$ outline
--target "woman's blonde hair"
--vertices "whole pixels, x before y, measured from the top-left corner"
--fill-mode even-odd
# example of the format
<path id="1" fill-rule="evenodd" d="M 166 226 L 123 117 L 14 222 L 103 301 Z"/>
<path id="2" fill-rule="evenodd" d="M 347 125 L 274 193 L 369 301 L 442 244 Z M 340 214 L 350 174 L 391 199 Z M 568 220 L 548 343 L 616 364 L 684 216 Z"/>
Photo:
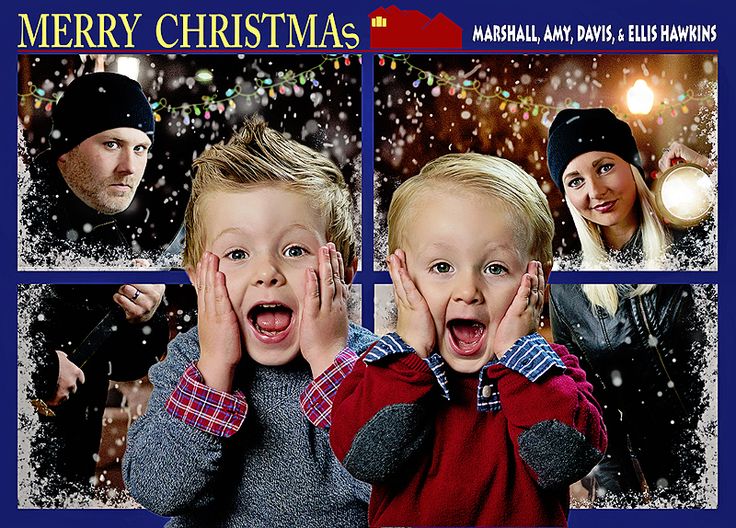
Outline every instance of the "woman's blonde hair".
<path id="1" fill-rule="evenodd" d="M 444 155 L 426 164 L 417 175 L 410 178 L 400 185 L 394 194 L 388 211 L 389 254 L 405 243 L 406 228 L 411 219 L 412 205 L 423 192 L 440 190 L 444 192 L 464 192 L 498 199 L 514 218 L 519 229 L 517 233 L 521 249 L 528 250 L 530 256 L 540 261 L 547 272 L 551 269 L 552 257 L 552 240 L 554 232 L 554 224 L 547 199 L 534 178 L 515 164 L 502 158 L 474 153 Z"/>
<path id="2" fill-rule="evenodd" d="M 635 165 L 630 165 L 637 192 L 637 203 L 640 216 L 640 225 L 643 257 L 642 268 L 647 269 L 661 269 L 671 240 L 669 235 L 655 209 L 655 197 L 647 186 L 639 169 Z M 581 245 L 582 255 L 581 270 L 609 269 L 616 266 L 607 250 L 601 233 L 600 226 L 584 218 L 578 210 L 571 204 L 570 200 L 565 200 L 576 227 Z M 615 284 L 585 284 L 582 288 L 588 299 L 594 307 L 598 306 L 603 308 L 613 316 L 617 311 L 620 294 Z M 645 294 L 653 289 L 655 285 L 644 285 L 640 284 L 627 295 L 633 297 Z"/>
<path id="3" fill-rule="evenodd" d="M 258 186 L 276 186 L 306 195 L 312 206 L 323 214 L 327 221 L 327 240 L 334 243 L 343 256 L 346 264 L 351 263 L 356 254 L 357 240 L 353 219 L 353 210 L 351 198 L 342 174 L 337 166 L 325 156 L 269 128 L 261 117 L 251 117 L 245 121 L 243 126 L 229 141 L 218 144 L 205 151 L 193 163 L 194 176 L 192 184 L 192 190 L 185 213 L 186 235 L 183 262 L 184 268 L 193 268 L 200 259 L 205 247 L 203 219 L 203 208 L 207 203 L 204 197 L 214 192 L 243 192 Z"/>

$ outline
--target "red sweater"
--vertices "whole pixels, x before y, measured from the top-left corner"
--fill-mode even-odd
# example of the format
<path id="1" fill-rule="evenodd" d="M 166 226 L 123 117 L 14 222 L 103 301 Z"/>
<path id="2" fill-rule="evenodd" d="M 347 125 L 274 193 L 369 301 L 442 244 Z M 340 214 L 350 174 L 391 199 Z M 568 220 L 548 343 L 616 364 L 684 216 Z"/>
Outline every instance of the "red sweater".
<path id="1" fill-rule="evenodd" d="M 501 403 L 501 411 L 479 412 L 476 407 L 479 376 L 446 372 L 452 401 L 442 399 L 438 384 L 427 363 L 415 354 L 392 356 L 371 364 L 358 360 L 352 373 L 343 381 L 335 397 L 332 415 L 331 442 L 336 455 L 354 475 L 374 483 L 369 508 L 369 526 L 566 526 L 569 503 L 568 485 L 588 473 L 606 449 L 606 435 L 599 408 L 592 396 L 592 389 L 576 359 L 562 345 L 551 345 L 568 369 L 552 369 L 535 383 L 498 363 L 487 369 L 488 379 L 495 380 Z"/>

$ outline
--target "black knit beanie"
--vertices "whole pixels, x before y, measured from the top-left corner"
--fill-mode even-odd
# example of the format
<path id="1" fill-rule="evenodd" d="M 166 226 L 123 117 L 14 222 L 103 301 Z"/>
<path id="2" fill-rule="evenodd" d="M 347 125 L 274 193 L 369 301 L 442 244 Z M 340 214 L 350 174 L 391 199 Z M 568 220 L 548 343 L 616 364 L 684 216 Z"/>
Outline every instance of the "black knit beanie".
<path id="1" fill-rule="evenodd" d="M 154 118 L 151 106 L 138 83 L 124 75 L 108 72 L 99 72 L 82 76 L 70 83 L 55 107 L 52 116 L 53 126 L 49 141 L 54 159 L 72 149 L 86 139 L 106 130 L 123 127 L 138 129 L 145 133 L 153 140 L 154 130 Z"/>
<path id="2" fill-rule="evenodd" d="M 565 193 L 562 180 L 564 171 L 569 163 L 579 155 L 593 151 L 613 153 L 642 170 L 642 165 L 635 140 L 628 124 L 617 118 L 608 108 L 594 108 L 592 109 L 565 109 L 559 112 L 550 127 L 547 149 L 547 158 L 550 176 L 560 190 Z"/>

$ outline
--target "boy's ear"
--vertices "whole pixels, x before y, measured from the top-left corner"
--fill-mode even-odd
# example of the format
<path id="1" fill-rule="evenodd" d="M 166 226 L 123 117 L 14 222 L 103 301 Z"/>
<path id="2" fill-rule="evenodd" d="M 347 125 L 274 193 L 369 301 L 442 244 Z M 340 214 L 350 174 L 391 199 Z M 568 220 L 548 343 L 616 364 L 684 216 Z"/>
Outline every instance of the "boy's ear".
<path id="1" fill-rule="evenodd" d="M 351 284 L 354 277 L 357 271 L 358 267 L 358 258 L 355 256 L 350 265 L 346 266 L 344 271 L 345 277 L 345 284 Z"/>
<path id="2" fill-rule="evenodd" d="M 194 287 L 196 292 L 198 293 L 197 289 L 196 272 L 192 267 L 187 267 L 186 266 L 185 271 L 191 283 Z"/>

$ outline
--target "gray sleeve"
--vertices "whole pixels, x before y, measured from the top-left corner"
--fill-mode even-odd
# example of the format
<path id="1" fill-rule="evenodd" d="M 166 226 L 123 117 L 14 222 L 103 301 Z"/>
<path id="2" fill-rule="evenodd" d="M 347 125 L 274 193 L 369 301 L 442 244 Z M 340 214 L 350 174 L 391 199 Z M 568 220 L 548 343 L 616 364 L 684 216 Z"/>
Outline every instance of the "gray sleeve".
<path id="1" fill-rule="evenodd" d="M 198 339 L 195 330 L 179 336 L 170 343 L 166 359 L 150 368 L 149 377 L 154 386 L 146 413 L 135 421 L 129 429 L 127 447 L 123 461 L 123 478 L 132 496 L 145 508 L 160 515 L 171 516 L 189 512 L 209 504 L 215 499 L 213 483 L 221 466 L 224 440 L 190 426 L 169 414 L 165 409 L 165 404 L 186 368 L 198 357 Z"/>

